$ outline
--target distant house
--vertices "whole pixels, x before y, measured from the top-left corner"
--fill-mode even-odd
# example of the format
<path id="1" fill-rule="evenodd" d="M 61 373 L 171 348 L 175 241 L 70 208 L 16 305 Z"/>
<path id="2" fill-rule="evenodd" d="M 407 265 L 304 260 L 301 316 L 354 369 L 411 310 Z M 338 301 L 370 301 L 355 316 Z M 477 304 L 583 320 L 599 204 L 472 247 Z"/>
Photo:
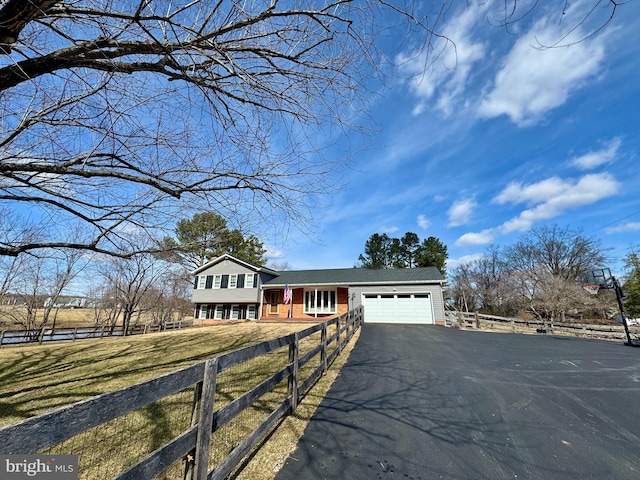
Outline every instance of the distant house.
<path id="1" fill-rule="evenodd" d="M 54 304 L 53 301 L 53 297 L 48 297 L 44 302 L 44 307 L 65 308 L 87 308 L 87 299 L 83 297 L 75 297 L 59 296 Z"/>
<path id="2" fill-rule="evenodd" d="M 230 255 L 223 255 L 192 272 L 194 276 L 194 287 L 192 299 L 194 306 L 194 318 L 202 320 L 299 320 L 321 321 L 340 315 L 362 304 L 365 310 L 364 317 L 366 323 L 410 323 L 425 324 L 444 323 L 444 306 L 442 290 L 445 279 L 435 267 L 404 269 L 391 269 L 377 270 L 352 268 L 287 271 L 277 271 L 249 264 Z"/>

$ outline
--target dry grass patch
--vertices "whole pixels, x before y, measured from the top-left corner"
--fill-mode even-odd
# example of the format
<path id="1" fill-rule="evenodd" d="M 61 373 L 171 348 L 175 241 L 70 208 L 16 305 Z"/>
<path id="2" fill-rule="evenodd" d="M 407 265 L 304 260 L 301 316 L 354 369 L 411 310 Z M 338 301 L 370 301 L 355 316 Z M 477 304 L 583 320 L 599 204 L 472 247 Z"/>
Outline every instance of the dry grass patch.
<path id="1" fill-rule="evenodd" d="M 133 337 L 62 342 L 46 345 L 3 348 L 0 352 L 0 363 L 4 366 L 0 375 L 0 427 L 103 393 L 109 392 L 189 366 L 204 359 L 307 328 L 308 324 L 243 324 L 205 327 Z M 101 425 L 51 448 L 49 454 L 79 454 L 79 477 L 84 480 L 112 477 L 143 458 L 147 454 L 186 430 L 190 425 L 193 402 L 193 386 L 183 391 Z M 326 376 L 321 378 L 301 402 L 295 415 L 287 418 L 237 474 L 237 478 L 261 480 L 274 478 L 289 453 L 293 450 L 307 423 L 344 363 L 355 341 L 353 340 L 337 358 Z M 239 365 L 219 374 L 216 390 L 216 410 L 228 403 L 267 378 L 287 363 L 288 346 Z M 285 379 L 272 391 L 264 395 L 250 408 L 213 435 L 210 468 L 216 465 L 286 397 L 287 387 Z M 162 480 L 183 478 L 184 462 L 178 461 L 161 476 Z M 300 355 L 317 344 L 314 337 L 301 341 Z M 311 363 L 318 366 L 319 357 Z"/>
<path id="2" fill-rule="evenodd" d="M 193 364 L 203 359 L 304 329 L 309 325 L 293 324 L 266 324 L 242 323 L 242 324 L 205 327 L 122 338 L 110 338 L 72 342 L 56 342 L 52 344 L 4 347 L 0 351 L 0 427 L 97 395 L 129 386 Z"/>

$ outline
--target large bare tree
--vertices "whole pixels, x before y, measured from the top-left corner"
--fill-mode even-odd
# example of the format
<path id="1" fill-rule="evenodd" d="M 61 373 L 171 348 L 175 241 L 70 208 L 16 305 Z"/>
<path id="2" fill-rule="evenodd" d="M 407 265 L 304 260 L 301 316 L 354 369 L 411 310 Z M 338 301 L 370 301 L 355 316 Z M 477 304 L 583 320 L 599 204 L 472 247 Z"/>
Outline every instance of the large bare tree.
<path id="1" fill-rule="evenodd" d="M 124 255 L 133 253 L 131 245 L 122 252 L 123 232 L 146 231 L 151 238 L 189 204 L 197 211 L 212 209 L 226 218 L 262 217 L 274 223 L 310 219 L 307 210 L 317 193 L 327 192 L 328 173 L 337 167 L 333 160 L 324 158 L 320 149 L 334 141 L 341 128 L 351 127 L 366 102 L 365 83 L 369 75 L 379 72 L 382 58 L 375 46 L 385 28 L 400 21 L 421 34 L 426 49 L 431 45 L 438 19 L 457 0 L 443 0 L 440 7 L 419 14 L 417 1 L 393 2 L 382 0 L 196 0 L 177 2 L 166 0 L 4 0 L 0 9 L 0 201 L 36 223 L 41 233 L 38 242 L 12 241 L 6 231 L 0 237 L 0 255 L 14 255 L 44 247 L 63 247 Z M 516 20 L 520 2 L 514 0 L 502 3 L 505 26 Z M 67 224 L 84 223 L 84 238 L 71 242 L 64 235 Z"/>

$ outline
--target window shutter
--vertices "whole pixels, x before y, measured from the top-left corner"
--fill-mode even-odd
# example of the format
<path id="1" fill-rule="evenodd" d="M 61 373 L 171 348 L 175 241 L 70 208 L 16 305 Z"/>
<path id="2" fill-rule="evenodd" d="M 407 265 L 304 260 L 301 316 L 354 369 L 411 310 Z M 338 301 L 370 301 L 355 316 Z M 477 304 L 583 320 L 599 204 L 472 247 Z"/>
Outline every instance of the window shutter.
<path id="1" fill-rule="evenodd" d="M 221 288 L 228 288 L 229 279 L 229 275 L 222 275 Z"/>
<path id="2" fill-rule="evenodd" d="M 210 275 L 206 277 L 206 283 L 205 288 L 207 289 L 211 289 L 213 284 L 213 277 L 214 276 Z"/>
<path id="3" fill-rule="evenodd" d="M 245 274 L 239 274 L 237 278 L 237 288 L 244 288 L 245 280 Z"/>
<path id="4" fill-rule="evenodd" d="M 197 289 L 198 284 L 198 280 L 199 278 L 200 277 L 196 276 L 195 275 L 193 288 L 196 289 Z"/>

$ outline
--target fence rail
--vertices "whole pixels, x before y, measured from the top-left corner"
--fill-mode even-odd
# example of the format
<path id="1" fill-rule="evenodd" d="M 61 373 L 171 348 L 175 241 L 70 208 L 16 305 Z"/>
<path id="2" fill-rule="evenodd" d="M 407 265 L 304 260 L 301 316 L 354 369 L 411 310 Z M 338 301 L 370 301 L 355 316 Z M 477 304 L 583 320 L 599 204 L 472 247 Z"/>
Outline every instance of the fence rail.
<path id="1" fill-rule="evenodd" d="M 626 340 L 624 325 L 608 325 L 588 324 L 571 322 L 555 323 L 539 320 L 531 320 L 482 314 L 477 312 L 465 312 L 456 311 L 447 313 L 446 325 L 482 330 L 502 330 L 509 329 L 513 331 L 527 329 L 541 333 L 558 334 L 567 334 L 575 336 L 605 339 Z M 640 333 L 640 326 L 629 326 L 636 336 Z"/>
<path id="2" fill-rule="evenodd" d="M 362 323 L 362 307 L 341 316 L 298 332 L 211 358 L 183 369 L 116 391 L 104 394 L 0 429 L 0 450 L 4 453 L 34 454 L 46 451 L 79 454 L 80 478 L 149 479 L 156 478 L 223 479 L 233 472 L 242 460 L 285 415 L 296 410 L 299 400 L 325 372 Z M 90 431 L 95 443 L 105 443 L 96 438 L 96 429 L 105 424 L 141 411 L 148 412 L 151 405 L 191 390 L 190 423 L 181 427 L 179 432 L 152 450 L 139 453 L 136 458 L 124 458 L 106 474 L 95 470 L 94 459 L 102 455 L 88 453 L 84 440 L 75 443 L 83 446 L 65 450 L 61 445 Z M 258 409 L 267 416 L 235 443 L 218 463 L 211 456 L 216 447 L 215 434 L 230 425 L 249 409 Z M 255 370 L 255 361 L 266 357 L 275 370 L 252 389 L 232 391 L 233 378 Z M 130 432 L 118 431 L 115 435 L 120 442 L 126 442 Z M 162 430 L 161 417 L 153 419 L 155 430 Z M 264 398 L 275 393 L 277 400 Z M 226 379 L 220 380 L 224 372 L 230 372 Z M 277 360 L 278 356 L 285 359 L 280 364 Z M 265 413 L 266 404 L 273 406 Z M 172 409 L 176 408 L 177 402 L 172 401 Z M 176 475 L 178 469 L 185 474 Z"/>
<path id="3" fill-rule="evenodd" d="M 125 336 L 125 332 L 123 326 L 110 326 L 106 325 L 96 326 L 89 326 L 58 328 L 50 328 L 26 330 L 4 330 L 0 331 L 0 346 L 38 343 L 54 341 L 73 341 L 81 339 L 91 339 L 115 336 Z M 184 328 L 192 326 L 193 321 L 185 320 L 167 322 L 163 325 L 157 325 L 143 324 L 130 326 L 126 332 L 126 336 L 144 334 L 168 330 L 172 330 Z"/>

